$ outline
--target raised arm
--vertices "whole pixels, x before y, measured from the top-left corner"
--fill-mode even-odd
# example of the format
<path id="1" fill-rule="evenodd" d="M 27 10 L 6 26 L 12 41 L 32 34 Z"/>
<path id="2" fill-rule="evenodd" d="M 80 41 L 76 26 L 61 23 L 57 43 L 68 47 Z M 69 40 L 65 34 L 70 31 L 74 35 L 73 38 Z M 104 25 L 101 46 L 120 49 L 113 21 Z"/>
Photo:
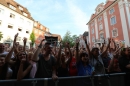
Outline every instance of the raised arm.
<path id="1" fill-rule="evenodd" d="M 77 39 L 76 40 L 76 62 L 77 64 L 80 60 L 79 53 L 79 41 L 81 40 Z"/>
<path id="2" fill-rule="evenodd" d="M 38 47 L 34 53 L 33 58 L 32 56 L 32 61 L 36 61 L 35 62 L 39 60 L 39 57 L 38 56 L 40 52 L 42 47 L 42 42 L 46 39 L 43 39 L 40 43 Z"/>
<path id="3" fill-rule="evenodd" d="M 20 65 L 17 75 L 17 79 L 18 81 L 25 77 L 31 70 L 32 66 L 33 65 L 29 65 L 24 71 L 23 69 L 23 65 L 24 65 L 26 60 L 24 59 L 22 59 Z"/>
<path id="4" fill-rule="evenodd" d="M 60 43 L 60 47 L 57 55 L 56 56 L 58 67 L 60 65 L 60 61 L 61 53 L 61 45 Z"/>
<path id="5" fill-rule="evenodd" d="M 101 54 L 103 52 L 104 46 L 106 43 L 105 44 L 105 40 L 104 38 L 104 42 L 101 48 Z"/>
<path id="6" fill-rule="evenodd" d="M 114 50 L 115 52 L 117 48 L 116 43 L 113 38 L 112 40 L 114 44 Z"/>
<path id="7" fill-rule="evenodd" d="M 107 51 L 109 47 L 111 42 L 111 38 L 109 38 L 108 41 L 109 41 L 105 51 L 103 51 L 103 54 L 102 52 L 101 57 L 105 57 L 104 56 Z"/>
<path id="8" fill-rule="evenodd" d="M 88 46 L 86 37 L 83 37 L 84 41 L 85 42 L 88 53 L 89 57 L 91 58 L 92 57 L 89 46 Z"/>
<path id="9" fill-rule="evenodd" d="M 69 43 L 66 44 L 68 45 L 66 45 L 69 51 L 69 58 L 67 62 L 67 65 L 69 65 L 71 61 L 73 56 L 72 55 L 72 54 Z"/>
<path id="10" fill-rule="evenodd" d="M 18 32 L 14 37 L 13 46 L 9 53 L 7 55 L 5 59 L 5 62 L 9 63 L 13 52 L 15 47 L 16 40 L 18 35 Z"/>
<path id="11" fill-rule="evenodd" d="M 23 42 L 24 46 L 23 47 L 23 51 L 26 51 L 26 46 L 27 38 L 24 37 Z"/>

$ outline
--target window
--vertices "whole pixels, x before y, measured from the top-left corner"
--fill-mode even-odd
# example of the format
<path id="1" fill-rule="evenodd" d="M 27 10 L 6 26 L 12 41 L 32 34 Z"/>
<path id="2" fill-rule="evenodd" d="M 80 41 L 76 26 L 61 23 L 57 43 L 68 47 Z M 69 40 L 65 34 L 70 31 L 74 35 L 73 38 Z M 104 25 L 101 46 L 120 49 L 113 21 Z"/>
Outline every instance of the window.
<path id="1" fill-rule="evenodd" d="M 10 29 L 13 29 L 13 25 L 8 25 L 9 30 Z"/>
<path id="2" fill-rule="evenodd" d="M 93 36 L 92 38 L 92 42 L 95 42 L 95 38 Z"/>
<path id="3" fill-rule="evenodd" d="M 20 18 L 20 23 L 23 23 L 24 21 L 24 19 L 22 18 Z"/>
<path id="4" fill-rule="evenodd" d="M 112 18 L 111 16 L 110 22 L 111 20 L 111 25 L 117 24 L 116 23 L 116 17 L 114 15 Z"/>
<path id="5" fill-rule="evenodd" d="M 100 37 L 101 39 L 104 38 L 104 33 L 102 33 L 104 32 L 100 33 Z"/>
<path id="6" fill-rule="evenodd" d="M 21 37 L 17 37 L 17 41 L 21 41 Z"/>
<path id="7" fill-rule="evenodd" d="M 18 31 L 22 31 L 22 29 L 20 28 L 18 28 Z"/>
<path id="8" fill-rule="evenodd" d="M 14 6 L 10 5 L 9 6 L 10 8 L 14 10 L 16 10 L 16 8 Z"/>
<path id="9" fill-rule="evenodd" d="M 15 15 L 11 13 L 10 14 L 10 18 L 13 18 L 14 20 L 15 16 Z"/>
<path id="10" fill-rule="evenodd" d="M 27 16 L 27 13 L 23 12 L 23 15 L 26 16 Z"/>
<path id="11" fill-rule="evenodd" d="M 1 9 L 0 7 L 0 14 L 4 14 L 4 9 Z"/>
<path id="12" fill-rule="evenodd" d="M 94 29 L 92 29 L 92 34 L 94 34 Z"/>
<path id="13" fill-rule="evenodd" d="M 102 19 L 102 17 L 100 17 L 99 16 L 98 21 L 101 21 Z"/>
<path id="14" fill-rule="evenodd" d="M 114 8 L 112 8 L 111 10 L 110 8 L 109 14 L 113 14 L 114 12 Z"/>
<path id="15" fill-rule="evenodd" d="M 29 31 L 26 31 L 27 34 L 29 34 Z"/>
<path id="16" fill-rule="evenodd" d="M 118 35 L 118 31 L 115 27 L 112 31 L 112 37 L 117 37 Z"/>
<path id="17" fill-rule="evenodd" d="M 103 25 L 101 23 L 99 26 L 99 30 L 102 30 L 103 29 Z"/>
<path id="18" fill-rule="evenodd" d="M 20 5 L 19 8 L 20 10 L 24 10 L 23 9 Z"/>

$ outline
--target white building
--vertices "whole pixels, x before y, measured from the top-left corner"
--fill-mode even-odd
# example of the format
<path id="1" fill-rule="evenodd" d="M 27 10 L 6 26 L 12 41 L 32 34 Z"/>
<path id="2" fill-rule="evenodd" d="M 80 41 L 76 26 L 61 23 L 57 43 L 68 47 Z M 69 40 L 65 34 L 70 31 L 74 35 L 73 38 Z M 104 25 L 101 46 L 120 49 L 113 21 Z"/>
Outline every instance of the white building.
<path id="1" fill-rule="evenodd" d="M 33 29 L 33 23 L 34 21 L 27 9 L 19 4 L 13 0 L 0 0 L 0 32 L 2 32 L 3 36 L 2 40 L 0 41 L 4 43 L 4 42 L 8 42 L 11 38 L 12 41 L 14 39 L 14 35 L 17 33 L 19 33 L 17 41 L 18 42 L 21 44 L 23 44 L 23 40 L 22 40 L 25 36 L 28 40 L 27 45 L 29 45 L 29 38 L 31 33 Z"/>

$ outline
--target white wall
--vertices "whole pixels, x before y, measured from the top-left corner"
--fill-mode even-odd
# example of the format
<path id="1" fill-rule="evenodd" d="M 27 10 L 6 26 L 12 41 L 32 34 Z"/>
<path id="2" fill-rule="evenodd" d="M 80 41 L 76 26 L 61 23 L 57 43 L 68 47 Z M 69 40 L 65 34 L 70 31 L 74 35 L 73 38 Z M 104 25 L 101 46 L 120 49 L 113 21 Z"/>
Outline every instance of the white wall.
<path id="1" fill-rule="evenodd" d="M 25 37 L 27 37 L 29 39 L 31 31 L 32 33 L 33 25 L 33 21 L 27 18 L 22 15 L 21 15 L 18 13 L 0 4 L 0 9 L 4 9 L 4 13 L 2 14 L 0 14 L 0 19 L 2 22 L 2 24 L 0 26 L 0 30 L 3 34 L 2 42 L 6 39 L 8 38 L 6 37 L 11 37 L 9 38 L 14 39 L 14 35 L 17 33 L 19 33 L 19 37 L 21 37 L 23 39 Z M 14 14 L 15 16 L 15 18 L 13 19 L 10 18 L 10 13 Z M 13 29 L 9 29 L 8 26 L 8 24 L 12 24 L 13 25 Z M 20 22 L 20 18 L 23 18 L 24 20 L 24 22 L 22 22 L 24 23 Z M 18 28 L 22 28 L 22 30 L 20 33 L 18 30 Z M 30 31 L 29 32 L 29 34 L 26 33 L 26 30 Z M 30 26 L 28 23 L 26 22 L 30 22 Z M 22 40 L 19 42 L 22 43 Z"/>

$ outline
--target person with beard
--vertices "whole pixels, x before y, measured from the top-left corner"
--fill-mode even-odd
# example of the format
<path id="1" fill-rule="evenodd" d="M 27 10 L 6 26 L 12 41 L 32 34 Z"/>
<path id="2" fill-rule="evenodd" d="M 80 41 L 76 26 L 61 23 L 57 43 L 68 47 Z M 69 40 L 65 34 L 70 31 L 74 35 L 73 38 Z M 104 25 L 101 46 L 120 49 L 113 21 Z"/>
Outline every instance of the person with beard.
<path id="1" fill-rule="evenodd" d="M 52 49 L 50 45 L 50 43 L 46 42 L 44 45 L 44 53 L 43 53 L 39 55 L 40 52 L 42 47 L 42 42 L 45 40 L 43 39 L 35 52 L 33 56 L 32 61 L 33 61 L 37 63 L 37 71 L 35 75 L 35 78 L 48 78 L 52 77 L 53 80 L 54 78 L 54 80 L 58 78 L 56 75 L 56 60 L 51 54 L 51 49 Z"/>

